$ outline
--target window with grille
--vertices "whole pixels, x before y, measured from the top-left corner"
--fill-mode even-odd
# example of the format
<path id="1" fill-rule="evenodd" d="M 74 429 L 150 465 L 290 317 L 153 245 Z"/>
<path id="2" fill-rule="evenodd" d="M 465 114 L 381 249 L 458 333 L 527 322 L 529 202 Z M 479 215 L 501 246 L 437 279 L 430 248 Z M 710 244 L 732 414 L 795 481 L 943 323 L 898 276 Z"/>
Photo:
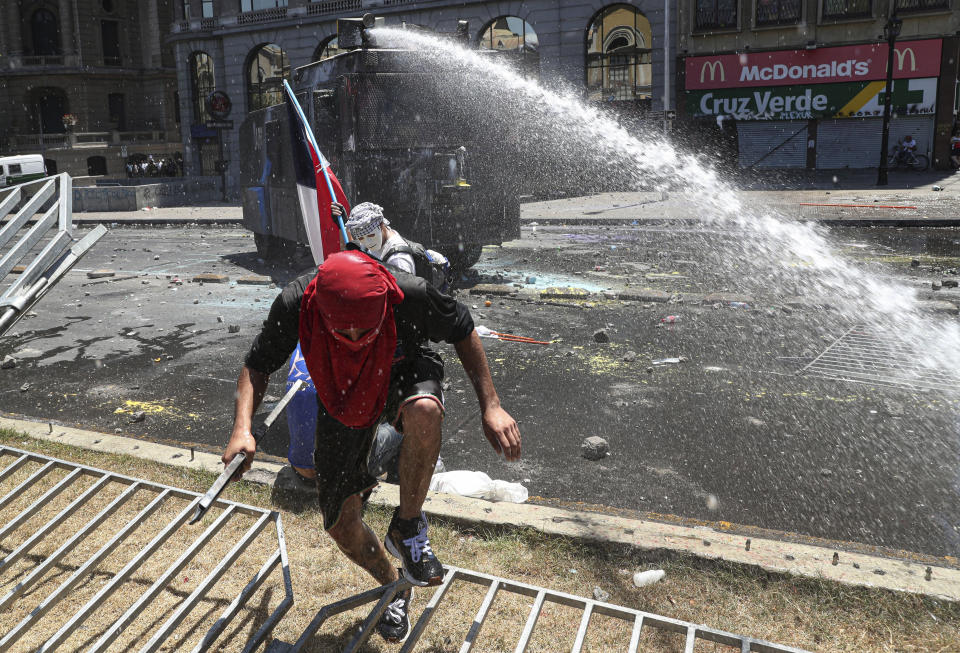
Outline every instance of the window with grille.
<path id="1" fill-rule="evenodd" d="M 282 81 L 290 76 L 290 63 L 285 51 L 276 44 L 266 44 L 256 49 L 251 55 L 248 61 L 247 77 L 248 111 L 252 111 L 284 102 Z"/>
<path id="2" fill-rule="evenodd" d="M 950 0 L 895 0 L 895 11 L 904 13 L 937 10 L 946 10 L 950 9 Z"/>
<path id="3" fill-rule="evenodd" d="M 586 67 L 588 97 L 592 100 L 608 102 L 625 101 L 650 101 L 652 97 L 652 60 L 651 55 L 652 33 L 649 20 L 636 8 L 625 5 L 613 5 L 605 8 L 596 15 L 587 30 Z"/>
<path id="4" fill-rule="evenodd" d="M 756 0 L 756 26 L 763 26 L 789 25 L 799 23 L 802 16 L 802 0 Z"/>
<path id="5" fill-rule="evenodd" d="M 205 52 L 199 51 L 192 54 L 190 67 L 191 77 L 192 103 L 195 124 L 202 124 L 211 119 L 206 104 L 206 100 L 215 89 L 214 64 L 212 58 Z"/>
<path id="6" fill-rule="evenodd" d="M 872 16 L 872 0 L 823 0 L 823 6 L 822 17 L 826 20 L 831 20 L 851 18 L 860 18 Z"/>
<path id="7" fill-rule="evenodd" d="M 725 28 L 736 28 L 738 24 L 738 0 L 696 0 L 695 30 L 703 30 Z"/>

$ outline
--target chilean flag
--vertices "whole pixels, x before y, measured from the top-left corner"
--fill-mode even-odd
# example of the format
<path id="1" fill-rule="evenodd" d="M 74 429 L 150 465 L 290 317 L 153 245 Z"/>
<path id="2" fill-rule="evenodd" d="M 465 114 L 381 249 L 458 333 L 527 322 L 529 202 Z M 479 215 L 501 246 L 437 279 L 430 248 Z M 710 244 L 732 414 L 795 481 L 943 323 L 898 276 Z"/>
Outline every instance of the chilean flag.
<path id="1" fill-rule="evenodd" d="M 334 220 L 331 215 L 331 204 L 334 199 L 344 206 L 349 215 L 350 207 L 341 185 L 330 168 L 330 164 L 320 151 L 311 128 L 288 82 L 284 79 L 283 83 L 288 107 L 292 148 L 299 201 L 309 244 L 315 262 L 318 266 L 326 257 L 341 250 L 341 238 L 346 242 L 346 234 L 342 220 Z"/>

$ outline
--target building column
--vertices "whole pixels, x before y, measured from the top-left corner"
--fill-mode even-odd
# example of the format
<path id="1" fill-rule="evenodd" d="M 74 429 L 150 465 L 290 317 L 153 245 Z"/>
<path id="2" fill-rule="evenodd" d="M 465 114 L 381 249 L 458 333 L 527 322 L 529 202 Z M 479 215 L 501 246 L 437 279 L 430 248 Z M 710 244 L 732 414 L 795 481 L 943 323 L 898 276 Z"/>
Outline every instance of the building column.
<path id="1" fill-rule="evenodd" d="M 150 69 L 159 68 L 161 64 L 160 42 L 163 37 L 160 32 L 158 5 L 157 0 L 148 0 L 146 12 L 147 12 L 145 25 L 146 29 L 145 34 L 144 63 L 143 61 L 144 68 Z"/>
<path id="2" fill-rule="evenodd" d="M 75 53 L 74 30 L 74 22 L 72 19 L 72 13 L 70 0 L 59 0 L 58 6 L 59 10 L 59 20 L 61 44 L 62 51 L 65 58 L 72 58 Z"/>
<path id="3" fill-rule="evenodd" d="M 11 59 L 17 60 L 15 65 L 19 65 L 19 60 L 23 53 L 23 46 L 21 33 L 22 27 L 21 18 L 18 3 L 12 1 L 7 3 L 7 28 L 9 36 L 9 52 Z"/>

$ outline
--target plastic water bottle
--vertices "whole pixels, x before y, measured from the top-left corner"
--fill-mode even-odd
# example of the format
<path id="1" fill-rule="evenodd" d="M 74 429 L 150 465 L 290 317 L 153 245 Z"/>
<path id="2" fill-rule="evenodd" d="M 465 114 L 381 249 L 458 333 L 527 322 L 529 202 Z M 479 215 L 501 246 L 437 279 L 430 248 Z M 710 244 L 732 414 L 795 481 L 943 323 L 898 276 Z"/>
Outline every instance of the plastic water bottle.
<path id="1" fill-rule="evenodd" d="M 633 577 L 633 584 L 638 588 L 654 584 L 662 579 L 665 575 L 665 571 L 660 569 L 637 572 Z"/>
<path id="2" fill-rule="evenodd" d="M 676 322 L 679 318 L 679 316 L 674 315 L 670 315 L 661 319 L 661 323 L 670 324 L 672 324 Z"/>

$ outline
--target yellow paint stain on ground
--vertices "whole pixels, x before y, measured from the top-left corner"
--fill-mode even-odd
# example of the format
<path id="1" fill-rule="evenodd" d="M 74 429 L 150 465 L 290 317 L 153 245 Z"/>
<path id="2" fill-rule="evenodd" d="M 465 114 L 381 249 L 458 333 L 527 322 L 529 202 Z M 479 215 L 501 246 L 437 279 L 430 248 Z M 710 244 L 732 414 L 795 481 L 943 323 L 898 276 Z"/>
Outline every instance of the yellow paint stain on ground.
<path id="1" fill-rule="evenodd" d="M 586 359 L 587 366 L 592 374 L 600 375 L 612 373 L 623 367 L 623 363 L 618 359 L 602 354 L 596 354 Z"/>
<path id="2" fill-rule="evenodd" d="M 114 414 L 132 414 L 141 411 L 148 415 L 158 415 L 175 419 L 198 419 L 199 415 L 195 413 L 183 413 L 173 406 L 157 402 L 129 400 L 125 400 L 123 405 L 115 409 Z"/>

